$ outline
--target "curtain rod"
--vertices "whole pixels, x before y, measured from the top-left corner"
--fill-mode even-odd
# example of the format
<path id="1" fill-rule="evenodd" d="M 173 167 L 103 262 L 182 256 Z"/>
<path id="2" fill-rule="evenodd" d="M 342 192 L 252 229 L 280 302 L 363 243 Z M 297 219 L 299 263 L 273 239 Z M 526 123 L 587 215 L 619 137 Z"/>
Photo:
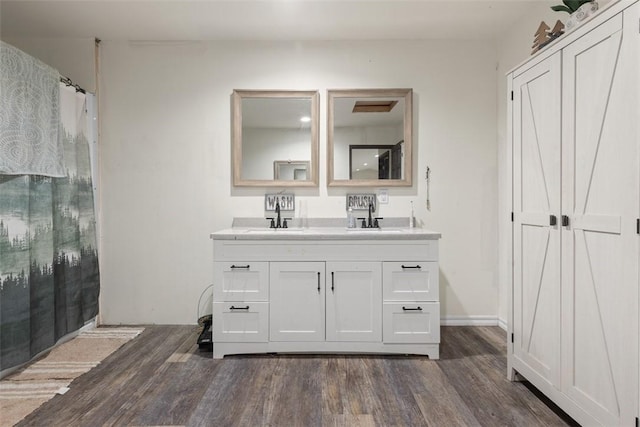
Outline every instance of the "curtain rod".
<path id="1" fill-rule="evenodd" d="M 63 76 L 60 76 L 60 82 L 64 83 L 67 86 L 74 87 L 76 91 L 76 92 L 80 92 L 86 95 L 86 91 L 78 85 L 73 83 L 71 79 L 67 77 Z"/>

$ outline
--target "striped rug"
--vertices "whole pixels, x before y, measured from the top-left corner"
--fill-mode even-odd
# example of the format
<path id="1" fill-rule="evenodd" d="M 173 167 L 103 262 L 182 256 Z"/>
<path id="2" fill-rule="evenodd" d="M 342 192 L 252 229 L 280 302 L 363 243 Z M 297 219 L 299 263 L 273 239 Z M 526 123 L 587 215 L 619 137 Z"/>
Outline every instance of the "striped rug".
<path id="1" fill-rule="evenodd" d="M 90 370 L 128 341 L 143 332 L 144 328 L 120 328 L 101 327 L 96 329 L 81 332 L 77 337 L 53 349 L 44 357 L 28 365 L 24 368 L 0 381 L 0 426 L 10 426 L 14 425 L 42 404 L 56 395 L 66 393 L 74 379 Z"/>

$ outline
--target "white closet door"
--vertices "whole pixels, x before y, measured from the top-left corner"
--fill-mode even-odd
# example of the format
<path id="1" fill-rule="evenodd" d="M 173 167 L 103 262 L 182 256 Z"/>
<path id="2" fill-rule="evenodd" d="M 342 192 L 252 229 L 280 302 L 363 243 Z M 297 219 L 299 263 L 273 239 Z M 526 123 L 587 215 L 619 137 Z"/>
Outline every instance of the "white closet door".
<path id="1" fill-rule="evenodd" d="M 560 234 L 559 225 L 560 205 L 561 81 L 561 56 L 557 53 L 519 75 L 513 81 L 514 100 L 513 109 L 514 239 L 514 286 L 513 291 L 514 317 L 513 322 L 514 344 L 513 348 L 514 362 L 513 367 L 522 373 L 538 387 L 546 390 L 559 384 L 560 350 Z M 555 216 L 558 224 L 552 225 L 551 216 Z"/>
<path id="2" fill-rule="evenodd" d="M 638 236 L 635 231 L 638 214 L 638 122 L 640 118 L 638 107 L 638 14 L 635 6 L 635 18 L 623 27 L 623 15 L 618 15 L 593 30 L 563 50 L 563 117 L 565 124 L 563 134 L 563 214 L 568 215 L 569 225 L 562 227 L 562 317 L 563 367 L 562 390 L 603 425 L 633 425 L 637 414 L 638 394 Z"/>

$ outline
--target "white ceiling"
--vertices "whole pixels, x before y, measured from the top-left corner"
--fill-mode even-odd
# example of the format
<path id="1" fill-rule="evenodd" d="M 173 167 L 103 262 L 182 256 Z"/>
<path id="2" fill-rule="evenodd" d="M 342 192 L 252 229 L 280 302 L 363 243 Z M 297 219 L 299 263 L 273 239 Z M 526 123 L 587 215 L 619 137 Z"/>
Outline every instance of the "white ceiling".
<path id="1" fill-rule="evenodd" d="M 362 40 L 454 39 L 492 40 L 512 26 L 537 0 L 351 0 L 347 1 L 329 0 L 200 0 L 144 0 L 140 1 L 104 0 L 64 1 L 52 0 L 0 0 L 0 37 L 84 38 L 95 37 L 105 40 Z"/>

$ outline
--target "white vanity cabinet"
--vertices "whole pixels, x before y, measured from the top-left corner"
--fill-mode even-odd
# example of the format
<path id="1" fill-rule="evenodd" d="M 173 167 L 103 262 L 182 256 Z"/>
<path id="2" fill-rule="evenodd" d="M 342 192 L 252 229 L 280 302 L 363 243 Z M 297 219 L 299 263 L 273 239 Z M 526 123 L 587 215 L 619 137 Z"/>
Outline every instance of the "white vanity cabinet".
<path id="1" fill-rule="evenodd" d="M 214 359 L 232 354 L 281 352 L 286 353 L 391 353 L 428 355 L 432 359 L 439 359 L 439 350 L 438 233 L 416 229 L 403 232 L 348 233 L 344 229 L 330 230 L 268 232 L 263 233 L 231 229 L 211 234 L 214 244 L 213 341 Z"/>

